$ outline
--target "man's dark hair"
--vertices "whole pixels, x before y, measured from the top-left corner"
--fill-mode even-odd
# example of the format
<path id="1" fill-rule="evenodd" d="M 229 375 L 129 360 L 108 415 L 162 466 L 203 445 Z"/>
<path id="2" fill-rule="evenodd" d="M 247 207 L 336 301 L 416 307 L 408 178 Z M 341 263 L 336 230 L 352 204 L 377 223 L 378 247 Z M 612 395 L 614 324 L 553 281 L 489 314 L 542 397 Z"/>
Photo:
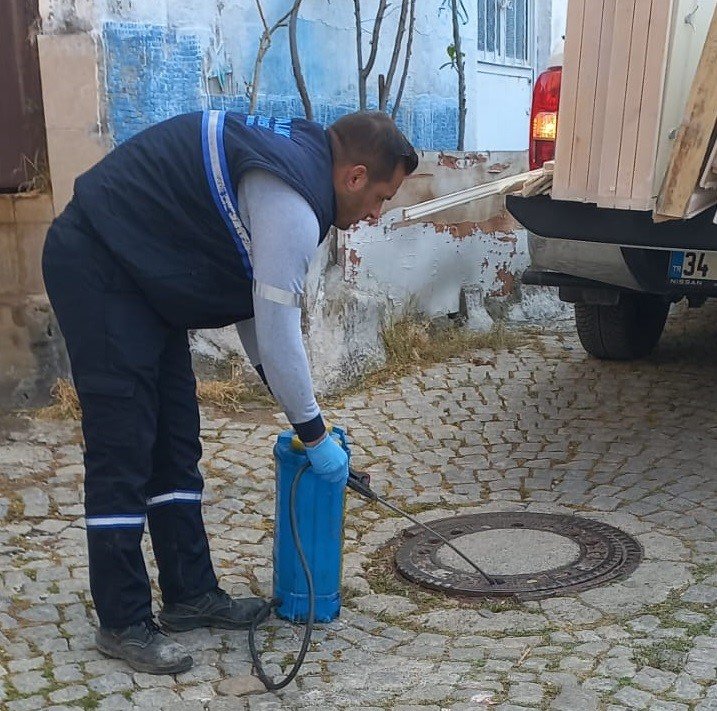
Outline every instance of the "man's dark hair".
<path id="1" fill-rule="evenodd" d="M 337 142 L 339 153 L 335 158 L 341 163 L 361 164 L 366 166 L 371 181 L 387 181 L 391 179 L 398 165 L 403 164 L 407 176 L 417 168 L 418 158 L 416 151 L 388 114 L 378 111 L 361 111 L 343 116 L 330 126 L 330 130 Z"/>

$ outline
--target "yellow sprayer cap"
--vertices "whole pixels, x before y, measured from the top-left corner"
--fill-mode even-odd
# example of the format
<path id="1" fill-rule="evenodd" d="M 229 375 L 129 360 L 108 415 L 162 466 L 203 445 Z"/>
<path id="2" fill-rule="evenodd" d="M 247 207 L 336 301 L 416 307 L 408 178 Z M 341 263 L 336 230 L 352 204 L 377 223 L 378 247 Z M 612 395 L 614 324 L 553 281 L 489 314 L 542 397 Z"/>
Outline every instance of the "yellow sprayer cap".
<path id="1" fill-rule="evenodd" d="M 294 434 L 291 441 L 291 448 L 295 451 L 305 451 L 305 446 L 298 436 L 299 435 Z M 333 425 L 325 421 L 325 426 L 326 430 L 330 435 L 333 431 Z"/>

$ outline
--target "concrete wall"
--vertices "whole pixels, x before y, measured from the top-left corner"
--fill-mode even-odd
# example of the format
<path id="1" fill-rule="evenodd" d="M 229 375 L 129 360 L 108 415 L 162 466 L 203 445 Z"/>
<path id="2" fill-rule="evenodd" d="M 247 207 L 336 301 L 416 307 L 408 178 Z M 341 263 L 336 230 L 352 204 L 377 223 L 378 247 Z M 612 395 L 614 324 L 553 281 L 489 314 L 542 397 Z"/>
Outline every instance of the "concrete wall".
<path id="1" fill-rule="evenodd" d="M 76 176 L 101 159 L 111 147 L 109 137 L 103 127 L 104 109 L 100 90 L 102 60 L 96 37 L 89 33 L 42 34 L 38 38 L 48 151 L 55 212 L 59 214 L 71 197 Z"/>
<path id="2" fill-rule="evenodd" d="M 560 45 L 564 37 L 566 26 L 568 0 L 552 0 L 552 5 L 551 12 L 552 16 L 551 27 L 551 51 L 555 51 L 556 47 Z"/>
<path id="3" fill-rule="evenodd" d="M 0 195 L 0 410 L 10 407 L 24 407 L 44 402 L 55 377 L 68 371 L 61 338 L 44 291 L 40 263 L 45 234 L 53 217 L 52 199 L 48 194 L 26 194 L 22 195 Z"/>

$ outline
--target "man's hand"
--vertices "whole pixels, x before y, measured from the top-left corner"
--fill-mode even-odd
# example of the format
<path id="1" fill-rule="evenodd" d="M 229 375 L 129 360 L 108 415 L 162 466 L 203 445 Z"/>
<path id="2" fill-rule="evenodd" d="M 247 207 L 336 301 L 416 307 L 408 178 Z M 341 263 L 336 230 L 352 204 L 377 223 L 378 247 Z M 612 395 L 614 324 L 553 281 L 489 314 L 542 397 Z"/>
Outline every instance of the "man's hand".
<path id="1" fill-rule="evenodd" d="M 329 483 L 346 483 L 348 472 L 348 456 L 344 450 L 327 432 L 317 441 L 305 444 L 306 452 L 314 473 Z"/>

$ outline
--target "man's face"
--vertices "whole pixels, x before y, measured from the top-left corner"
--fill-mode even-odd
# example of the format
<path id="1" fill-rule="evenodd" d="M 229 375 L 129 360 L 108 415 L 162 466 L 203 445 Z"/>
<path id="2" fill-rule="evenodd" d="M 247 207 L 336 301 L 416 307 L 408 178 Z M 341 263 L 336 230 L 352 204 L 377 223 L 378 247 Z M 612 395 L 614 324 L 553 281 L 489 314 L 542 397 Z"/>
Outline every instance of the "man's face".
<path id="1" fill-rule="evenodd" d="M 362 220 L 369 219 L 378 220 L 384 201 L 392 199 L 405 178 L 405 168 L 399 163 L 389 181 L 370 181 L 365 165 L 343 166 L 334 171 L 334 186 L 336 195 L 337 211 L 335 225 L 341 229 L 347 229 L 352 225 Z"/>

